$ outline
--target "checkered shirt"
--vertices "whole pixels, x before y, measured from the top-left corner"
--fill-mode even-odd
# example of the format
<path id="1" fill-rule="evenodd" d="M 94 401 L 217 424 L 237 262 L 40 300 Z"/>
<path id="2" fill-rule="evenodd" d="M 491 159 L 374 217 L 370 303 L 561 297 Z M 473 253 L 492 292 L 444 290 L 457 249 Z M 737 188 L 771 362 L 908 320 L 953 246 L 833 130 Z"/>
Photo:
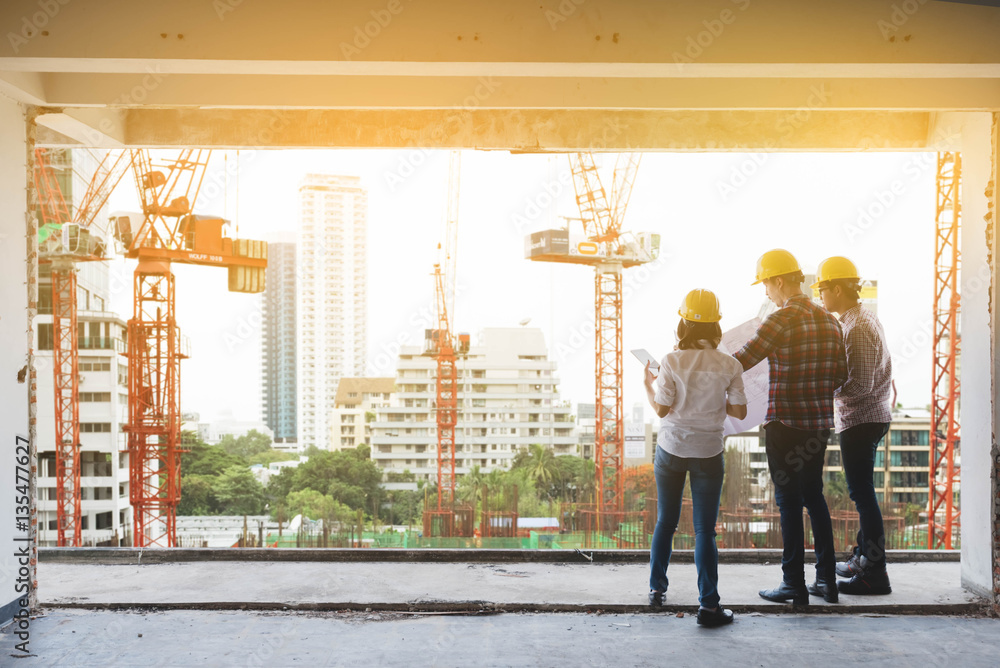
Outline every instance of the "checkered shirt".
<path id="1" fill-rule="evenodd" d="M 779 421 L 789 427 L 802 430 L 830 429 L 834 421 L 834 390 L 843 384 L 848 375 L 842 331 L 836 318 L 805 295 L 790 296 L 783 307 L 767 318 L 743 348 L 734 355 L 746 371 L 767 358 L 770 364 L 769 381 L 769 400 L 765 422 Z"/>
<path id="2" fill-rule="evenodd" d="M 843 313 L 841 319 L 847 354 L 848 379 L 835 393 L 835 424 L 837 432 L 865 423 L 891 423 L 890 397 L 892 378 L 892 366 L 883 328 L 876 315 L 859 304 Z"/>

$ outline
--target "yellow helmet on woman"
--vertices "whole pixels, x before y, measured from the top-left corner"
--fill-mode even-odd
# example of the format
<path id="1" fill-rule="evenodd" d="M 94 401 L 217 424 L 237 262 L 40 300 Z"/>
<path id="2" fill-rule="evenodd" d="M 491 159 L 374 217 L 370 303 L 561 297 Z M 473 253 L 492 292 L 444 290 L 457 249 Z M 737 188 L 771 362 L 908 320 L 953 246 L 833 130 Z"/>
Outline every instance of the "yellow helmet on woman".
<path id="1" fill-rule="evenodd" d="M 678 312 L 680 316 L 686 320 L 694 322 L 713 323 L 721 320 L 719 300 L 712 291 L 705 289 L 694 289 L 686 295 Z"/>

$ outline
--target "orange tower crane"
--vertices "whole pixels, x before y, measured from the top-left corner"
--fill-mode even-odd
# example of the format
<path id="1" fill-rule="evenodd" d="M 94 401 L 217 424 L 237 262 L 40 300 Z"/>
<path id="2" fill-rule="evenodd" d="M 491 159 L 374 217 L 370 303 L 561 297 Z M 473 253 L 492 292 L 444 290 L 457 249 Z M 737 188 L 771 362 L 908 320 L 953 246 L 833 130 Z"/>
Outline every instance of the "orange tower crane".
<path id="1" fill-rule="evenodd" d="M 650 262 L 658 256 L 660 235 L 644 233 L 635 236 L 622 232 L 622 225 L 641 157 L 638 153 L 622 153 L 616 160 L 610 194 L 603 185 L 592 153 L 576 153 L 569 156 L 576 200 L 581 216 L 583 235 L 575 237 L 569 226 L 563 230 L 549 230 L 532 234 L 527 240 L 526 253 L 530 260 L 590 265 L 595 268 L 595 466 L 598 528 L 600 532 L 603 517 L 621 515 L 624 503 L 624 435 L 622 383 L 622 273 L 624 269 Z"/>
<path id="2" fill-rule="evenodd" d="M 459 392 L 457 358 L 468 354 L 470 343 L 469 334 L 459 334 L 457 338 L 452 332 L 454 312 L 461 158 L 460 151 L 452 151 L 449 158 L 448 202 L 445 223 L 444 243 L 438 246 L 444 257 L 434 266 L 434 273 L 438 328 L 427 332 L 424 353 L 436 359 L 436 389 L 435 396 L 437 443 L 437 510 L 425 511 L 425 534 L 453 536 L 467 534 L 471 529 L 467 521 L 459 521 L 456 526 L 454 503 L 456 482 L 456 444 L 458 428 L 458 396 Z M 434 517 L 440 518 L 441 524 L 435 528 Z"/>
<path id="3" fill-rule="evenodd" d="M 101 158 L 84 194 L 72 215 L 66 203 L 48 149 L 35 149 L 34 185 L 39 198 L 42 223 L 39 230 L 39 262 L 51 264 L 54 387 L 57 538 L 57 546 L 80 546 L 81 538 L 80 445 L 78 367 L 77 288 L 76 263 L 106 260 L 106 239 L 91 233 L 91 225 L 130 164 L 127 151 L 108 152 Z"/>
<path id="4" fill-rule="evenodd" d="M 959 242 L 961 223 L 961 157 L 958 152 L 938 153 L 936 185 L 935 246 L 935 272 L 933 302 L 934 315 L 930 452 L 928 531 L 928 548 L 952 549 L 960 524 L 960 510 L 955 501 L 961 474 L 958 458 L 960 443 L 958 412 L 960 389 L 957 365 L 960 346 L 959 324 L 960 304 L 959 282 L 960 262 Z"/>
<path id="5" fill-rule="evenodd" d="M 156 166 L 147 151 L 134 151 L 132 163 L 142 206 L 142 220 L 135 225 L 128 216 L 117 219 L 117 236 L 127 249 L 125 256 L 139 260 L 134 273 L 134 316 L 128 321 L 129 421 L 127 426 L 130 475 L 130 500 L 133 507 L 133 545 L 140 547 L 176 547 L 176 508 L 180 498 L 181 417 L 180 412 L 180 360 L 185 357 L 176 318 L 175 277 L 171 269 L 173 262 L 229 268 L 229 291 L 253 293 L 263 292 L 267 248 L 265 242 L 231 238 L 226 234 L 227 220 L 192 213 L 210 156 L 208 149 L 186 149 L 174 160 Z"/>

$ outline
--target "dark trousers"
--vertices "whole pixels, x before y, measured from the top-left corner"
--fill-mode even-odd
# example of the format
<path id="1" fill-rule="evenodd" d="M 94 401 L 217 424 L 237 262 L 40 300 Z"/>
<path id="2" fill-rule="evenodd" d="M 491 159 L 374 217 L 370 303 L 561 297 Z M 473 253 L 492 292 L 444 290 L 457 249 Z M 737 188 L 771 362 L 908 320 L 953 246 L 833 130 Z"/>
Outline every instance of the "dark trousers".
<path id="1" fill-rule="evenodd" d="M 719 605 L 718 582 L 718 557 L 715 528 L 718 515 L 724 472 L 723 453 L 709 458 L 685 458 L 672 455 L 657 446 L 654 468 L 657 491 L 658 516 L 651 543 L 650 568 L 650 589 L 663 592 L 668 588 L 667 570 L 672 552 L 672 540 L 678 524 L 682 506 L 682 498 L 686 477 L 690 474 L 690 479 L 695 537 L 695 558 L 701 607 L 714 608 Z"/>
<path id="2" fill-rule="evenodd" d="M 867 557 L 873 568 L 880 569 L 885 567 L 885 540 L 883 520 L 874 488 L 873 479 L 875 457 L 879 442 L 889 430 L 889 423 L 864 423 L 844 430 L 840 435 L 842 458 L 844 471 L 850 497 L 854 503 L 859 514 L 860 524 L 855 552 Z"/>
<path id="3" fill-rule="evenodd" d="M 807 431 L 789 427 L 779 422 L 770 422 L 765 425 L 765 446 L 771 478 L 775 488 L 775 498 L 779 509 L 783 544 L 782 565 L 784 582 L 794 586 L 804 585 L 804 531 L 802 517 L 803 506 L 809 511 L 815 546 L 817 577 L 834 583 L 836 559 L 830 515 L 823 492 L 823 469 L 829 429 Z"/>

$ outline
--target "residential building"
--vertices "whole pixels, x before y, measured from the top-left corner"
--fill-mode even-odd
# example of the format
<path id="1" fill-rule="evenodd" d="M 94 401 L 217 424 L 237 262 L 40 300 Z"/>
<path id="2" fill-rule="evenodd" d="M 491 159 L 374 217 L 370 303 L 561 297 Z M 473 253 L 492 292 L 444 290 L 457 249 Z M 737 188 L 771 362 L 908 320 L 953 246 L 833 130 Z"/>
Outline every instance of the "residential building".
<path id="1" fill-rule="evenodd" d="M 331 433 L 329 439 L 329 450 L 338 450 L 355 447 L 362 444 L 371 446 L 371 424 L 375 419 L 378 410 L 389 406 L 395 389 L 395 377 L 368 377 L 366 378 L 341 378 L 338 384 L 334 407 L 331 416 Z"/>
<path id="2" fill-rule="evenodd" d="M 367 318 L 366 298 L 367 294 L 366 264 L 367 192 L 358 177 L 317 174 L 308 174 L 300 188 L 300 224 L 297 248 L 296 342 L 297 348 L 297 432 L 300 449 L 312 446 L 327 449 L 337 385 L 341 377 L 362 377 L 366 360 Z"/>
<path id="3" fill-rule="evenodd" d="M 297 371 L 296 366 L 296 248 L 294 243 L 284 242 L 268 243 L 268 264 L 265 277 L 265 290 L 262 296 L 262 418 L 274 435 L 274 443 L 284 445 L 297 443 L 296 386 Z"/>
<path id="4" fill-rule="evenodd" d="M 577 421 L 579 441 L 581 450 L 581 456 L 586 459 L 593 459 L 594 455 L 594 449 L 596 425 L 596 403 L 579 403 L 577 406 Z"/>
<path id="5" fill-rule="evenodd" d="M 559 401 L 556 362 L 549 360 L 542 331 L 536 328 L 486 328 L 467 356 L 459 358 L 459 412 L 456 439 L 456 475 L 463 475 L 476 465 L 484 472 L 509 468 L 517 452 L 537 443 L 547 446 L 558 455 L 579 454 L 580 449 L 569 402 Z M 395 383 L 396 391 L 390 406 L 378 409 L 376 421 L 371 424 L 372 457 L 385 472 L 411 471 L 419 479 L 436 480 L 437 470 L 435 395 L 436 361 L 417 346 L 405 346 L 400 352 Z"/>
<path id="6" fill-rule="evenodd" d="M 268 425 L 260 421 L 244 421 L 227 418 L 208 422 L 201 422 L 197 423 L 198 437 L 207 444 L 217 444 L 228 435 L 235 438 L 247 435 L 251 431 L 255 431 L 273 440 L 273 432 Z"/>
<path id="7" fill-rule="evenodd" d="M 73 265 L 77 272 L 78 381 L 81 485 L 81 545 L 121 545 L 129 542 L 132 520 L 129 492 L 128 454 L 122 426 L 128 418 L 127 359 L 123 356 L 127 325 L 117 314 L 107 310 L 111 300 L 110 266 L 104 262 L 83 262 Z M 57 484 L 56 471 L 51 264 L 43 263 L 39 265 L 38 315 L 35 321 L 35 340 L 37 379 L 37 442 L 38 456 L 37 498 L 39 546 L 57 545 Z M 98 163 L 90 151 L 49 151 L 48 160 L 55 168 L 64 198 L 71 209 L 80 200 Z M 104 217 L 99 215 L 90 229 L 91 236 L 107 239 L 100 223 Z"/>

